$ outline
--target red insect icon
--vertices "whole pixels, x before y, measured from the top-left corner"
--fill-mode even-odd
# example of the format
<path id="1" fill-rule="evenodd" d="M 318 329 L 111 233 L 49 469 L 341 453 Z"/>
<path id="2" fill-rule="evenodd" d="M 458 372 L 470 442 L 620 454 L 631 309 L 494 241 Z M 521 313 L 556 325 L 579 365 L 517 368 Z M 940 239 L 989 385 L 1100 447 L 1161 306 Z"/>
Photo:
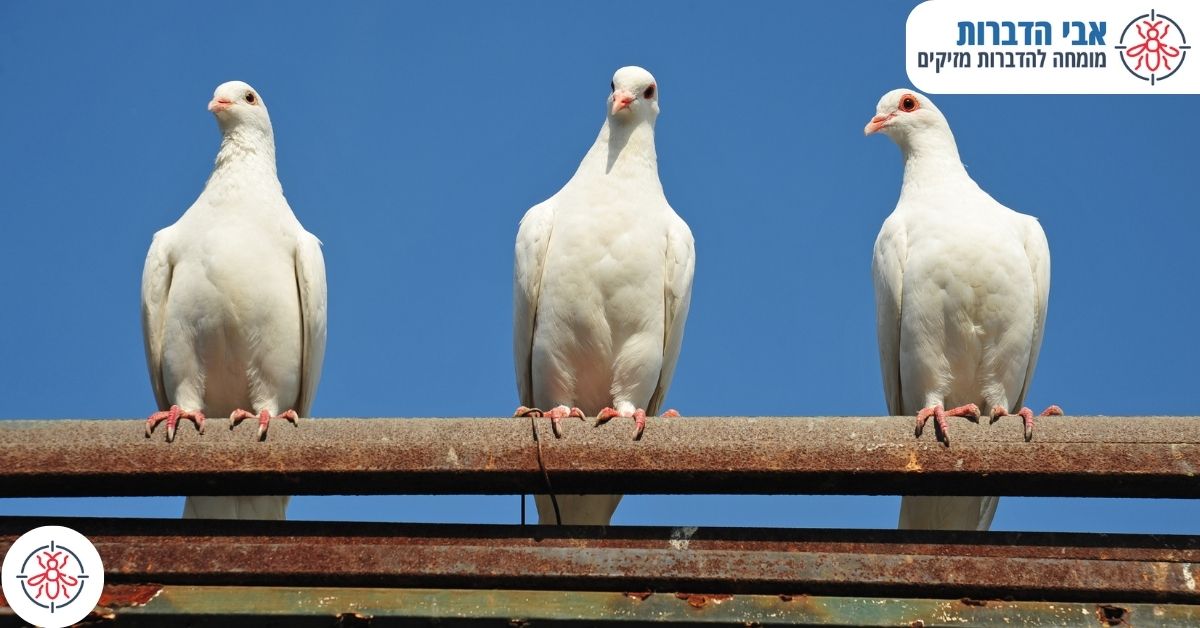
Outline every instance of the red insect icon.
<path id="1" fill-rule="evenodd" d="M 1135 70 L 1143 69 L 1143 64 L 1147 70 L 1153 73 L 1157 71 L 1161 65 L 1167 70 L 1171 69 L 1169 58 L 1177 57 L 1180 53 L 1179 48 L 1163 43 L 1161 39 L 1167 36 L 1170 30 L 1170 24 L 1163 25 L 1163 19 L 1152 22 L 1144 20 L 1136 28 L 1138 35 L 1145 40 L 1141 43 L 1129 48 L 1125 51 L 1126 56 L 1138 58 Z M 1146 30 L 1142 31 L 1145 25 Z"/>
<path id="2" fill-rule="evenodd" d="M 40 599 L 45 598 L 50 602 L 59 598 L 70 598 L 69 589 L 79 584 L 78 578 L 70 576 L 62 571 L 66 566 L 69 559 L 63 555 L 62 551 L 51 552 L 43 551 L 36 559 L 43 571 L 28 578 L 26 584 L 31 587 L 37 587 L 36 598 Z"/>

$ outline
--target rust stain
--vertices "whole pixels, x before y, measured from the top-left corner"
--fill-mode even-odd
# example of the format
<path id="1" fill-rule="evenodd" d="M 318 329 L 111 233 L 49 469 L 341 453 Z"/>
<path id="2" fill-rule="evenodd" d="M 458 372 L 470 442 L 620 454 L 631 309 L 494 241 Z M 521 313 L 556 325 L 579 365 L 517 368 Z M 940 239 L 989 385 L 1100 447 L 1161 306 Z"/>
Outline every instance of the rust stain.
<path id="1" fill-rule="evenodd" d="M 355 612 L 348 612 L 337 615 L 334 625 L 338 628 L 350 628 L 369 627 L 373 621 L 373 616 L 363 614 Z"/>
<path id="2" fill-rule="evenodd" d="M 688 552 L 663 552 L 673 531 L 666 527 L 635 532 L 456 525 L 170 520 L 80 520 L 72 526 L 89 536 L 102 553 L 120 547 L 122 559 L 107 566 L 109 579 L 134 583 L 168 577 L 198 585 L 240 583 L 343 587 L 366 581 L 383 585 L 506 589 L 526 587 L 535 573 L 540 587 L 575 591 L 580 583 L 617 569 L 620 575 L 606 581 L 605 589 L 633 600 L 650 591 L 706 590 L 730 594 L 766 594 L 795 606 L 806 604 L 801 594 L 789 594 L 786 589 L 869 596 L 945 592 L 949 611 L 968 609 L 964 596 L 988 599 L 1069 596 L 1088 602 L 1088 615 L 1095 615 L 1095 604 L 1150 599 L 1189 602 L 1200 600 L 1200 588 L 1187 585 L 1187 576 L 1200 573 L 1200 537 L 1097 537 L 1060 533 L 992 533 L 984 545 L 974 533 L 881 530 L 822 530 L 709 529 L 691 540 Z M 26 522 L 0 519 L 0 537 L 28 528 Z M 122 595 L 139 604 L 135 590 L 113 591 L 103 604 L 117 606 Z M 1104 560 L 1111 569 L 1089 569 L 1086 561 Z M 954 588 L 947 589 L 943 573 L 953 570 Z M 711 598 L 701 594 L 695 602 L 710 605 Z"/>
<path id="3" fill-rule="evenodd" d="M 644 592 L 625 592 L 624 595 L 629 598 L 634 599 L 639 601 L 643 601 L 649 598 L 654 592 L 648 590 Z"/>
<path id="4" fill-rule="evenodd" d="M 1108 627 L 1119 626 L 1130 626 L 1130 613 L 1128 609 L 1122 607 L 1110 605 L 1097 605 L 1097 616 L 1102 626 Z"/>
<path id="5" fill-rule="evenodd" d="M 703 594 L 675 593 L 676 598 L 687 601 L 688 605 L 694 608 L 704 608 L 710 601 L 714 605 L 718 605 L 726 601 L 733 599 L 733 596 L 728 594 Z"/>
<path id="6" fill-rule="evenodd" d="M 117 611 L 122 608 L 137 607 L 143 606 L 148 603 L 162 591 L 163 586 L 155 584 L 106 584 L 96 606 L 88 615 L 88 619 L 114 621 L 117 617 Z"/>
<path id="7" fill-rule="evenodd" d="M 988 602 L 985 600 L 979 600 L 968 598 L 963 598 L 959 601 L 963 604 L 969 606 L 982 607 L 986 607 Z"/>
<path id="8" fill-rule="evenodd" d="M 105 586 L 97 605 L 111 608 L 136 607 L 145 605 L 162 591 L 163 587 L 157 584 L 110 584 Z"/>

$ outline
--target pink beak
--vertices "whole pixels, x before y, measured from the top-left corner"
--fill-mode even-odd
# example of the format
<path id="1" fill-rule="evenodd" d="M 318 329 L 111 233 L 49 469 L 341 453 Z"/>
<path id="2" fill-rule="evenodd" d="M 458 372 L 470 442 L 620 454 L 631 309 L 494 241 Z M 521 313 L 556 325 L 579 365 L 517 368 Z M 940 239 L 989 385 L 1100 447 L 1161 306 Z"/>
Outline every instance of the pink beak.
<path id="1" fill-rule="evenodd" d="M 878 131 L 884 127 L 888 121 L 894 117 L 894 113 L 886 116 L 881 114 L 873 117 L 864 129 L 864 135 L 869 135 Z"/>
<path id="2" fill-rule="evenodd" d="M 229 109 L 233 103 L 230 99 L 222 98 L 214 98 L 208 105 L 208 110 L 213 113 L 218 113 Z"/>
<path id="3" fill-rule="evenodd" d="M 615 115 L 618 112 L 629 107 L 635 98 L 632 94 L 626 91 L 615 91 L 612 97 L 612 106 L 611 113 Z"/>

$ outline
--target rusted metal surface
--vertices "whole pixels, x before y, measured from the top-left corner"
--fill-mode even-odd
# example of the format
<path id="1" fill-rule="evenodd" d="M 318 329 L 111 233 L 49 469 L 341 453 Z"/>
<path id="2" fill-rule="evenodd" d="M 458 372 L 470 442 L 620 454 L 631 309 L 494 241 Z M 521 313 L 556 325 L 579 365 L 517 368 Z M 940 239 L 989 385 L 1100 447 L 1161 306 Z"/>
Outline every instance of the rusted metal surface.
<path id="1" fill-rule="evenodd" d="M 118 614 L 128 609 L 142 607 L 154 600 L 163 591 L 163 586 L 158 584 L 118 584 L 106 584 L 96 607 L 89 616 L 92 620 L 114 620 Z"/>
<path id="2" fill-rule="evenodd" d="M 1020 421 L 1012 416 L 986 428 L 963 421 L 953 423 L 954 445 L 948 449 L 935 442 L 931 430 L 916 440 L 911 417 L 830 418 L 693 418 L 652 420 L 642 441 L 633 442 L 628 424 L 617 422 L 596 429 L 580 421 L 565 421 L 563 439 L 553 439 L 547 423 L 540 424 L 542 460 L 557 493 L 597 493 L 978 494 L 1054 496 L 1200 497 L 1200 422 L 1193 417 L 1039 417 L 1033 443 L 1023 442 Z M 184 425 L 174 443 L 165 443 L 161 432 L 146 440 L 142 421 L 0 421 L 0 497 L 26 496 L 264 494 L 493 494 L 543 492 L 545 488 L 529 419 L 318 419 L 274 427 L 266 444 L 254 441 L 253 426 L 227 430 L 228 420 L 210 419 L 204 436 Z"/>
<path id="3" fill-rule="evenodd" d="M 367 586 L 592 590 L 637 594 L 666 591 L 706 594 L 837 595 L 1049 600 L 1105 603 L 1110 600 L 1200 603 L 1200 537 L 1194 536 L 711 528 L 610 527 L 547 527 L 231 521 L 60 519 L 14 517 L 0 519 L 0 553 L 23 532 L 37 525 L 67 525 L 91 538 L 105 563 L 106 582 L 208 585 Z"/>
<path id="4" fill-rule="evenodd" d="M 611 592 L 577 591 L 388 589 L 384 588 L 305 588 L 190 586 L 169 585 L 147 603 L 100 610 L 91 618 L 96 624 L 121 627 L 210 626 L 295 626 L 312 627 L 359 626 L 528 627 L 551 626 L 647 626 L 661 624 L 746 627 L 807 626 L 1069 626 L 1096 628 L 1112 625 L 1104 618 L 1123 616 L 1126 622 L 1141 626 L 1193 626 L 1200 622 L 1200 606 L 1161 604 L 1103 604 L 900 598 L 869 599 L 852 597 L 727 595 L 706 597 L 702 604 L 696 595 L 654 594 L 642 600 Z M 0 607 L 0 626 L 22 626 L 6 609 Z"/>

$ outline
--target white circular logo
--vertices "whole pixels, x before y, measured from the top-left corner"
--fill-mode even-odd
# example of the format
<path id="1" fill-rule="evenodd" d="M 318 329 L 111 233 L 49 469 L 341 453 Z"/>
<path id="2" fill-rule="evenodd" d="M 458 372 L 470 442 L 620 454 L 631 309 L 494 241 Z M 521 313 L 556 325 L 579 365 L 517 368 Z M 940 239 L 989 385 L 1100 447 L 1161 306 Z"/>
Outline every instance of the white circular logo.
<path id="1" fill-rule="evenodd" d="M 5 556 L 0 574 L 4 596 L 10 608 L 24 621 L 46 628 L 62 628 L 79 622 L 95 608 L 104 586 L 103 562 L 93 544 L 84 536 L 72 529 L 60 526 L 43 526 L 27 532 L 14 542 Z"/>

